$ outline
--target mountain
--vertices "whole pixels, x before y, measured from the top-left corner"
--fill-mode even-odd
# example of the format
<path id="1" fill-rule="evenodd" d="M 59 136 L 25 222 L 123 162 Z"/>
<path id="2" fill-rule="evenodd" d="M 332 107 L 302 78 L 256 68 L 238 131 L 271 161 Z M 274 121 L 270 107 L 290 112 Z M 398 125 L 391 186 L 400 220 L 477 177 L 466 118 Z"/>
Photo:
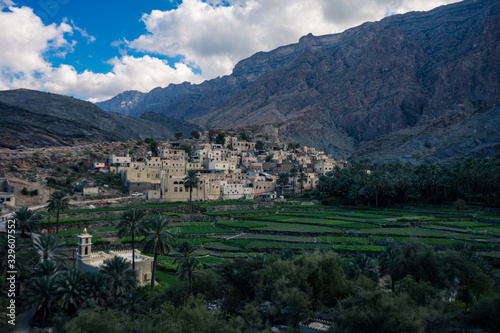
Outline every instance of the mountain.
<path id="1" fill-rule="evenodd" d="M 279 129 L 280 138 L 285 141 L 297 141 L 303 144 L 322 148 L 338 157 L 368 157 L 378 160 L 436 161 L 467 156 L 485 156 L 499 151 L 500 69 L 500 1 L 482 0 L 470 0 L 440 7 L 428 12 L 414 12 L 388 17 L 378 22 L 367 23 L 339 34 L 320 36 L 306 35 L 297 43 L 281 47 L 269 52 L 260 52 L 238 63 L 231 74 L 195 85 L 186 83 L 155 89 L 148 93 L 126 92 L 98 105 L 103 109 L 137 116 L 147 112 L 155 112 L 179 119 L 188 120 L 205 128 L 232 128 L 273 125 Z"/>
<path id="2" fill-rule="evenodd" d="M 20 145 L 29 147 L 58 146 L 93 143 L 105 141 L 114 141 L 137 140 L 152 137 L 159 139 L 173 138 L 173 132 L 180 130 L 187 134 L 191 131 L 200 129 L 195 125 L 160 115 L 160 119 L 146 115 L 142 118 L 134 118 L 116 113 L 103 111 L 92 103 L 66 96 L 23 89 L 18 90 L 0 91 L 0 130 L 2 134 L 0 138 L 0 147 L 13 147 Z"/>

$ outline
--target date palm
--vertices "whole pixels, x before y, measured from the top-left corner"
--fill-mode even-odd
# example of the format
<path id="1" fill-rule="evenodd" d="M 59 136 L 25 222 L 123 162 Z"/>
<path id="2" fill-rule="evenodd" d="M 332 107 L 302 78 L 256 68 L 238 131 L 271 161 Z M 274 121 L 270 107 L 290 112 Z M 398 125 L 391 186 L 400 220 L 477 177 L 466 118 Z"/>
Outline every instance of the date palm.
<path id="1" fill-rule="evenodd" d="M 52 311 L 55 309 L 57 300 L 56 295 L 56 288 L 55 279 L 49 276 L 44 275 L 42 276 L 36 277 L 29 280 L 23 294 L 23 299 L 25 303 L 31 307 L 35 307 L 35 317 L 43 319 L 50 319 L 52 315 Z"/>
<path id="2" fill-rule="evenodd" d="M 102 273 L 108 281 L 109 288 L 111 292 L 111 297 L 114 299 L 120 296 L 124 293 L 136 287 L 137 283 L 137 272 L 131 268 L 130 264 L 124 257 L 114 256 L 113 258 L 105 260 L 103 265 L 101 268 Z"/>
<path id="3" fill-rule="evenodd" d="M 43 233 L 34 239 L 33 248 L 37 254 L 39 262 L 43 262 L 47 260 L 51 260 L 58 264 L 63 264 L 66 255 L 65 250 L 65 244 L 56 236 L 52 234 L 47 233 Z"/>
<path id="4" fill-rule="evenodd" d="M 293 193 L 295 193 L 296 178 L 298 174 L 298 170 L 294 167 L 292 168 L 291 169 L 289 174 L 291 178 L 292 176 L 293 182 Z"/>
<path id="5" fill-rule="evenodd" d="M 48 203 L 47 208 L 49 212 L 57 212 L 56 219 L 57 222 L 56 227 L 56 233 L 60 232 L 59 231 L 59 220 L 60 212 L 68 209 L 69 207 L 69 199 L 64 191 L 57 191 L 52 194 L 47 202 Z"/>
<path id="6" fill-rule="evenodd" d="M 102 271 L 99 271 L 95 273 L 86 273 L 86 276 L 88 288 L 88 296 L 92 298 L 98 306 L 104 307 L 108 304 L 111 299 L 111 294 L 109 286 L 110 284 L 108 278 Z"/>
<path id="7" fill-rule="evenodd" d="M 40 216 L 28 208 L 29 207 L 24 206 L 15 212 L 13 217 L 16 222 L 16 229 L 21 231 L 22 237 L 26 237 L 26 232 L 30 232 L 35 231 L 38 227 L 40 220 Z"/>
<path id="8" fill-rule="evenodd" d="M 348 263 L 347 270 L 347 274 L 350 278 L 354 279 L 358 279 L 362 275 L 363 275 L 375 281 L 378 277 L 377 266 L 374 260 L 366 256 L 366 254 L 358 254 L 356 258 L 352 261 Z"/>
<path id="9" fill-rule="evenodd" d="M 181 257 L 177 257 L 174 261 L 174 265 L 176 263 L 181 263 L 194 253 L 195 249 L 196 251 L 196 246 L 188 241 L 184 241 L 175 248 L 177 252 L 181 254 Z"/>
<path id="10" fill-rule="evenodd" d="M 298 181 L 300 183 L 301 195 L 302 197 L 302 193 L 304 188 L 304 184 L 307 180 L 308 179 L 307 175 L 303 172 L 302 172 L 299 174 Z"/>
<path id="11" fill-rule="evenodd" d="M 144 227 L 143 221 L 145 216 L 143 211 L 133 208 L 132 208 L 122 214 L 120 223 L 117 225 L 118 231 L 117 236 L 121 238 L 124 237 L 130 236 L 132 240 L 132 268 L 135 269 L 135 238 L 143 234 L 145 225 Z"/>
<path id="12" fill-rule="evenodd" d="M 70 315 L 74 315 L 80 306 L 85 302 L 88 293 L 87 282 L 84 273 L 75 270 L 75 269 L 71 269 L 63 272 L 57 276 L 56 283 L 56 288 L 58 303 L 58 305 Z"/>
<path id="13" fill-rule="evenodd" d="M 146 301 L 143 293 L 138 289 L 133 289 L 128 292 L 124 294 L 121 300 L 121 303 L 118 303 L 115 307 L 118 311 L 122 312 L 130 316 L 135 316 L 147 313 L 146 312 L 146 306 L 145 308 Z"/>
<path id="14" fill-rule="evenodd" d="M 169 253 L 172 249 L 172 243 L 174 239 L 174 235 L 168 231 L 168 218 L 164 215 L 155 215 L 149 220 L 147 224 L 147 228 L 148 232 L 144 241 L 145 244 L 143 250 L 144 253 L 150 253 L 154 254 L 152 273 L 151 288 L 153 290 L 155 281 L 156 273 L 157 259 L 158 255 L 165 255 Z"/>
<path id="15" fill-rule="evenodd" d="M 288 184 L 289 180 L 289 178 L 288 174 L 284 173 L 279 173 L 278 175 L 277 184 L 280 185 L 281 191 L 281 195 L 283 195 L 284 186 Z"/>
<path id="16" fill-rule="evenodd" d="M 198 172 L 195 170 L 188 170 L 187 176 L 184 179 L 184 186 L 188 191 L 189 189 L 189 213 L 192 214 L 192 194 L 193 188 L 197 188 L 199 183 L 200 183 L 200 180 L 198 176 Z"/>
<path id="17" fill-rule="evenodd" d="M 198 269 L 200 262 L 199 260 L 192 256 L 188 256 L 185 260 L 184 259 L 180 265 L 179 277 L 177 277 L 181 280 L 186 280 L 188 281 L 189 289 L 188 296 L 192 294 L 192 286 L 193 282 L 198 276 Z"/>

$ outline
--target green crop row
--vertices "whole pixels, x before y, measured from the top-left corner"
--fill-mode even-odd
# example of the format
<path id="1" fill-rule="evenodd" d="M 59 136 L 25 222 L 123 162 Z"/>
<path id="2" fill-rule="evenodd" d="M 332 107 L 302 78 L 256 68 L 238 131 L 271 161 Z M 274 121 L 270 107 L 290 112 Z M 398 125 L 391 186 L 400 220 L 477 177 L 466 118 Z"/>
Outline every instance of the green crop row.
<path id="1" fill-rule="evenodd" d="M 318 241 L 326 242 L 339 243 L 369 243 L 370 239 L 366 237 L 340 237 L 320 236 L 319 238 L 318 236 Z"/>

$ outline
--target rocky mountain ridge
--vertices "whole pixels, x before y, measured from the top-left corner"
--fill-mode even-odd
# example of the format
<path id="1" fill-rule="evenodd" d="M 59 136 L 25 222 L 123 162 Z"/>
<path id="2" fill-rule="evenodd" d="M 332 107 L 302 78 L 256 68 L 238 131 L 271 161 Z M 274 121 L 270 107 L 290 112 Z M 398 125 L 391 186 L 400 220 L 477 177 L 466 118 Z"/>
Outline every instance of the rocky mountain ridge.
<path id="1" fill-rule="evenodd" d="M 415 12 L 388 17 L 378 22 L 364 24 L 339 34 L 315 37 L 311 35 L 303 36 L 298 43 L 280 47 L 270 52 L 260 52 L 238 63 L 230 75 L 193 85 L 186 83 L 155 89 L 147 94 L 128 92 L 97 105 L 104 109 L 136 116 L 146 112 L 155 112 L 196 123 L 204 128 L 227 128 L 272 125 L 278 128 L 282 141 L 298 141 L 304 144 L 322 148 L 338 157 L 369 157 L 382 160 L 434 161 L 450 158 L 450 145 L 460 148 L 456 156 L 489 154 L 500 146 L 497 134 L 483 138 L 473 136 L 485 131 L 481 128 L 471 128 L 455 114 L 466 114 L 470 124 L 481 124 L 481 119 L 487 119 L 491 129 L 497 129 L 499 124 L 500 94 L 500 1 L 468 0 L 440 7 L 428 12 Z M 416 149 L 429 143 L 428 130 L 444 122 L 448 125 L 440 133 L 441 142 L 430 143 L 432 148 L 409 153 L 400 139 L 410 134 Z M 399 153 L 389 153 L 381 147 L 391 147 Z M 464 131 L 462 135 L 446 136 L 456 131 Z M 380 149 L 379 154 L 371 149 Z M 491 147 L 485 150 L 477 147 Z"/>
<path id="2" fill-rule="evenodd" d="M 92 103 L 61 95 L 23 89 L 0 91 L 0 130 L 2 134 L 0 138 L 0 147 L 15 147 L 21 145 L 27 147 L 62 146 L 88 144 L 107 141 L 117 141 L 138 140 L 153 137 L 160 139 L 166 139 L 173 138 L 174 131 L 183 130 L 186 134 L 193 130 L 199 130 L 197 126 L 183 121 L 159 115 L 161 119 L 148 120 L 148 115 L 144 115 L 144 119 L 138 118 L 133 118 L 113 112 L 105 112 Z"/>

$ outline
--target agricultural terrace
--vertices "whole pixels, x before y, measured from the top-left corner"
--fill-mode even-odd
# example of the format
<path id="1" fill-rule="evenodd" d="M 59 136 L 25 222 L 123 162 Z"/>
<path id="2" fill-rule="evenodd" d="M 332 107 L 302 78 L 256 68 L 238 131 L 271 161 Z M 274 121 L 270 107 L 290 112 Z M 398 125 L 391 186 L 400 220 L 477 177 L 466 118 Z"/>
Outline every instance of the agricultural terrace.
<path id="1" fill-rule="evenodd" d="M 320 249 L 332 249 L 347 259 L 362 253 L 375 257 L 389 244 L 416 241 L 443 250 L 461 242 L 471 245 L 473 249 L 486 258 L 498 258 L 500 249 L 500 215 L 481 211 L 454 211 L 437 207 L 377 210 L 327 207 L 319 205 L 289 205 L 260 204 L 244 201 L 208 203 L 197 205 L 198 214 L 187 215 L 188 205 L 180 203 L 137 205 L 132 207 L 144 210 L 147 218 L 160 214 L 166 215 L 170 222 L 170 231 L 175 237 L 173 247 L 187 241 L 197 246 L 194 254 L 204 266 L 208 267 L 237 258 L 277 254 L 286 249 L 296 252 Z M 69 248 L 76 248 L 77 236 L 85 227 L 93 236 L 93 251 L 131 248 L 131 237 L 117 238 L 117 227 L 121 214 L 131 207 L 108 207 L 104 208 L 69 210 L 61 213 L 59 235 Z M 174 260 L 181 255 L 174 250 L 167 256 L 159 256 L 157 280 L 175 284 L 177 267 Z M 42 226 L 47 227 L 55 221 L 51 213 L 43 213 Z M 135 239 L 140 249 L 143 236 Z"/>

